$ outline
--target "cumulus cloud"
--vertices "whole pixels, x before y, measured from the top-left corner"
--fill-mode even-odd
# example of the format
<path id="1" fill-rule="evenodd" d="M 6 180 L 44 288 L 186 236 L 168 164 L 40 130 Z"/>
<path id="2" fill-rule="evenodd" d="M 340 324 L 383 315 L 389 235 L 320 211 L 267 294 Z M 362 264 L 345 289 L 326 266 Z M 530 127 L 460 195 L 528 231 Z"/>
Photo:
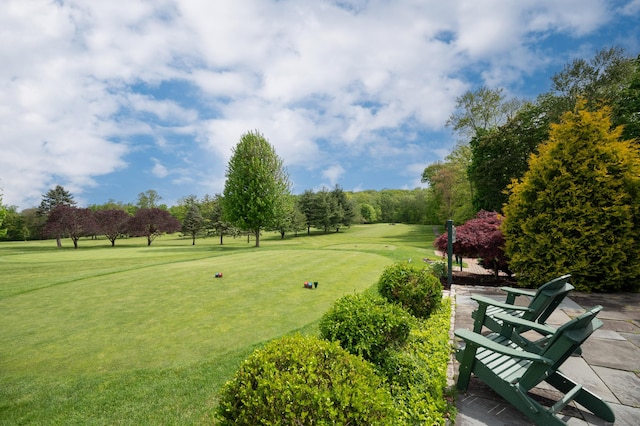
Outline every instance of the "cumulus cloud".
<path id="1" fill-rule="evenodd" d="M 195 179 L 211 192 L 221 192 L 225 165 L 241 135 L 256 128 L 268 138 L 287 165 L 331 181 L 332 185 L 353 172 L 355 163 L 363 166 L 406 163 L 399 169 L 418 171 L 420 161 L 437 158 L 446 148 L 441 140 L 436 144 L 415 139 L 418 132 L 440 132 L 455 103 L 455 98 L 478 83 L 507 87 L 548 64 L 549 54 L 536 50 L 535 43 L 555 33 L 577 38 L 594 31 L 614 16 L 605 0 L 537 1 L 395 1 L 363 0 L 306 2 L 241 0 L 221 3 L 204 0 L 134 0 L 88 1 L 10 0 L 0 3 L 0 131 L 0 171 L 6 203 L 27 207 L 38 204 L 41 194 L 56 183 L 70 187 L 79 195 L 100 184 L 101 178 L 135 166 L 132 152 L 152 160 L 151 174 L 160 179 L 174 173 L 176 185 L 193 184 Z M 633 0 L 617 13 L 631 14 L 638 9 L 638 0 Z M 196 166 L 209 174 L 191 177 Z M 152 149 L 173 155 L 159 158 Z"/>

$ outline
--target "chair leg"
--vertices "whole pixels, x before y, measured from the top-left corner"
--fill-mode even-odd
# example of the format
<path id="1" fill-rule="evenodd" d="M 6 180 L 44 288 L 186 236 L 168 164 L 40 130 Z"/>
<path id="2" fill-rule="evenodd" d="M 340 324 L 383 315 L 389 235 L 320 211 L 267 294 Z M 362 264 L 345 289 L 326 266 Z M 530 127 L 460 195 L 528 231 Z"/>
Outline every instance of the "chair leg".
<path id="1" fill-rule="evenodd" d="M 615 422 L 615 415 L 609 405 L 597 395 L 586 389 L 582 388 L 573 399 L 574 400 L 600 418 L 608 422 Z M 559 372 L 556 372 L 548 377 L 546 381 L 561 392 L 566 393 L 576 386 L 575 382 Z"/>
<path id="2" fill-rule="evenodd" d="M 485 321 L 486 311 L 488 305 L 480 303 L 478 308 L 475 312 L 475 316 L 474 327 L 473 331 L 476 333 L 480 333 L 482 330 L 483 325 Z"/>
<path id="3" fill-rule="evenodd" d="M 459 367 L 457 385 L 458 390 L 463 392 L 467 390 L 474 365 L 477 346 L 473 345 L 468 342 L 463 350 L 459 350 L 456 357 L 459 362 Z"/>

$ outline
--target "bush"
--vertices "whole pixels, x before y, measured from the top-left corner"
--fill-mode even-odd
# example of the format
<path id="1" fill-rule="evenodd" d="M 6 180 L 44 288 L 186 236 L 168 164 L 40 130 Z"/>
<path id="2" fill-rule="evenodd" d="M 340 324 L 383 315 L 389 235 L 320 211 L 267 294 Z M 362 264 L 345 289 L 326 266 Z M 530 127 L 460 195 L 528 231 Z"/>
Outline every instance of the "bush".
<path id="1" fill-rule="evenodd" d="M 506 252 L 510 259 L 510 266 L 516 274 L 520 285 L 536 287 L 559 275 L 569 272 L 578 291 L 640 291 L 640 157 L 636 142 L 620 139 L 622 128 L 611 128 L 611 110 L 607 107 L 591 112 L 581 100 L 574 111 L 565 113 L 560 123 L 552 126 L 548 141 L 539 147 L 539 154 L 530 157 L 529 168 L 520 181 L 511 184 L 508 204 L 504 206 L 505 218 L 503 228 L 506 240 Z"/>
<path id="2" fill-rule="evenodd" d="M 409 314 L 398 306 L 390 304 L 377 295 L 362 294 L 360 295 L 347 295 L 337 300 L 334 304 L 322 317 L 319 325 L 321 336 L 329 341 L 338 341 L 344 349 L 355 355 L 359 355 L 372 362 L 380 364 L 384 358 L 386 352 L 390 349 L 399 347 L 405 343 L 411 327 L 411 318 Z"/>
<path id="3" fill-rule="evenodd" d="M 244 362 L 232 380 L 226 383 L 221 392 L 218 413 L 222 425 L 265 425 L 288 424 L 306 425 L 351 424 L 368 424 L 387 425 L 396 424 L 397 414 L 389 391 L 382 378 L 376 374 L 373 366 L 364 360 L 347 352 L 335 342 L 330 342 L 316 338 L 297 335 L 274 340 L 264 348 L 255 352 Z"/>
<path id="4" fill-rule="evenodd" d="M 423 268 L 406 262 L 393 264 L 385 269 L 378 282 L 378 290 L 380 294 L 390 302 L 399 304 L 417 318 L 425 318 L 429 316 L 432 311 L 440 305 L 442 297 L 442 286 L 440 280 L 433 275 L 428 268 Z"/>
<path id="5" fill-rule="evenodd" d="M 406 344 L 401 351 L 395 351 L 389 354 L 380 370 L 388 379 L 396 406 L 400 412 L 397 424 L 416 425 L 416 424 L 433 425 L 454 424 L 452 417 L 455 413 L 455 407 L 447 398 L 447 365 L 451 348 L 449 336 L 451 309 L 450 299 L 445 299 L 446 303 L 441 303 L 440 307 L 434 310 L 431 316 L 427 319 L 418 321 L 412 329 Z"/>
<path id="6" fill-rule="evenodd" d="M 431 273 L 434 276 L 439 279 L 443 279 L 447 277 L 447 263 L 443 261 L 439 260 L 429 264 L 430 267 Z"/>

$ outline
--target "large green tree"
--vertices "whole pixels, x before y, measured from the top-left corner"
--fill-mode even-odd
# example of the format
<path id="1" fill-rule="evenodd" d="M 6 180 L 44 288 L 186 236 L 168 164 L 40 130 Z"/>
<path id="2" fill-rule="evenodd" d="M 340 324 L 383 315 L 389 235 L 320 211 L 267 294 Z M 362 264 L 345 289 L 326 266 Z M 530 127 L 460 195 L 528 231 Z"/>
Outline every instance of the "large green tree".
<path id="1" fill-rule="evenodd" d="M 637 146 L 630 141 L 620 139 L 622 129 L 611 127 L 611 110 L 607 107 L 592 112 L 588 111 L 585 102 L 580 101 L 575 110 L 564 114 L 560 123 L 551 127 L 549 141 L 539 147 L 539 154 L 531 156 L 528 170 L 520 181 L 511 185 L 508 203 L 504 209 L 506 218 L 503 224 L 506 242 L 506 252 L 510 259 L 510 266 L 523 285 L 538 286 L 552 278 L 570 272 L 574 283 L 579 290 L 607 291 L 640 289 L 640 185 L 640 156 Z"/>
<path id="2" fill-rule="evenodd" d="M 455 223 L 462 223 L 474 216 L 472 203 L 473 191 L 468 175 L 471 156 L 471 150 L 468 144 L 460 144 L 446 157 L 445 162 L 433 163 L 424 169 L 421 180 L 429 184 L 429 188 L 432 193 L 432 200 L 439 206 L 438 223 L 442 223 L 449 219 L 453 219 Z"/>
<path id="3" fill-rule="evenodd" d="M 628 84 L 616 95 L 613 101 L 613 106 L 614 124 L 624 125 L 623 138 L 635 140 L 640 145 L 640 54 L 633 61 L 633 70 L 630 76 Z"/>
<path id="4" fill-rule="evenodd" d="M 522 102 L 517 99 L 506 99 L 501 88 L 493 89 L 483 86 L 474 91 L 467 91 L 456 99 L 456 109 L 450 116 L 446 122 L 446 126 L 450 127 L 457 133 L 467 140 L 475 135 L 478 131 L 492 129 L 502 124 L 516 113 Z"/>
<path id="5" fill-rule="evenodd" d="M 227 167 L 223 203 L 223 208 L 225 216 L 238 227 L 251 232 L 255 235 L 256 247 L 259 247 L 260 233 L 262 229 L 273 226 L 275 221 L 285 213 L 280 209 L 287 204 L 282 200 L 290 194 L 290 182 L 282 160 L 276 153 L 274 148 L 263 135 L 256 131 L 244 133 L 233 150 L 233 154 Z"/>
<path id="6" fill-rule="evenodd" d="M 512 179 L 520 179 L 528 168 L 528 161 L 530 154 L 537 151 L 537 147 L 548 138 L 550 121 L 543 101 L 524 105 L 518 113 L 505 124 L 494 129 L 479 131 L 470 143 L 471 151 L 471 159 L 468 171 L 468 175 L 474 189 L 473 198 L 473 206 L 475 210 L 501 211 L 508 198 L 506 190 Z"/>

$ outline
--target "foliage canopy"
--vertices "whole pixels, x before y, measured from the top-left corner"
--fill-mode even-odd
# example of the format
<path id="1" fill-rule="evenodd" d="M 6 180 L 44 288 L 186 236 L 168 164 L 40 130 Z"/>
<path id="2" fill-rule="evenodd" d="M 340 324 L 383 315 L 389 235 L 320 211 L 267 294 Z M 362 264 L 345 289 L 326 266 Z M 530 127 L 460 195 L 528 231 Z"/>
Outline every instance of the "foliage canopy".
<path id="1" fill-rule="evenodd" d="M 225 217 L 241 229 L 249 230 L 255 234 L 256 247 L 259 246 L 260 231 L 264 228 L 274 226 L 278 218 L 287 213 L 281 209 L 286 203 L 286 198 L 289 194 L 290 184 L 282 159 L 277 155 L 273 146 L 258 131 L 246 133 L 241 137 L 240 141 L 233 150 L 233 154 L 228 164 L 227 168 L 223 202 Z"/>

